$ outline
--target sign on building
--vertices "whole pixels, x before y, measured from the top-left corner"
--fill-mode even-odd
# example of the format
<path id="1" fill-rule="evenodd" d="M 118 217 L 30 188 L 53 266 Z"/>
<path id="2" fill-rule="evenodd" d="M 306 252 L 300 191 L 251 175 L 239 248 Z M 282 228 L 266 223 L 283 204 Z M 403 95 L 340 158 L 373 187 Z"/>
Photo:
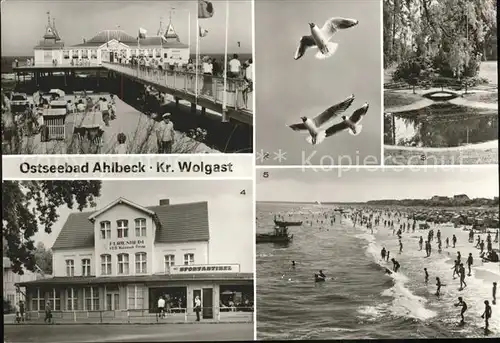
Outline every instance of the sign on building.
<path id="1" fill-rule="evenodd" d="M 240 264 L 217 264 L 213 265 L 201 265 L 179 266 L 170 266 L 170 274 L 186 274 L 209 273 L 238 273 L 240 270 Z"/>

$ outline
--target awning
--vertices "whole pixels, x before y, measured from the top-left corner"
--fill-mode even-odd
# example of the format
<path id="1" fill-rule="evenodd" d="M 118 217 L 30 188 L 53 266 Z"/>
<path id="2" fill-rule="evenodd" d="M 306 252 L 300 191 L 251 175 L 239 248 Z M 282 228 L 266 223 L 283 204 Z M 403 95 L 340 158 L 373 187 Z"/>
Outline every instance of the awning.
<path id="1" fill-rule="evenodd" d="M 249 281 L 254 279 L 253 273 L 219 273 L 215 274 L 203 273 L 198 274 L 191 274 L 185 275 L 181 274 L 169 275 L 171 274 L 151 275 L 114 276 L 102 277 L 89 276 L 81 277 L 56 277 L 23 282 L 16 283 L 17 286 L 41 286 L 64 285 L 90 285 L 105 284 L 128 283 L 148 283 L 174 281 Z"/>

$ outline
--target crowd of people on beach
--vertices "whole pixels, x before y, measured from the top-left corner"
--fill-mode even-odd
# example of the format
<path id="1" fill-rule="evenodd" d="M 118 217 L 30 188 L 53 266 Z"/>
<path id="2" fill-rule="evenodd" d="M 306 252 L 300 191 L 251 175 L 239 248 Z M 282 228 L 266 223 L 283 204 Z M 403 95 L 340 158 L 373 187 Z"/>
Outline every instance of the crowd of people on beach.
<path id="1" fill-rule="evenodd" d="M 326 211 L 315 218 L 307 218 L 303 224 L 310 226 L 319 224 L 319 229 L 329 231 L 328 224 L 332 226 L 339 217 L 351 221 L 353 226 L 368 230 L 373 234 L 374 227 L 378 229 L 385 229 L 389 235 L 397 236 L 399 242 L 396 254 L 400 255 L 405 253 L 403 246 L 403 235 L 408 233 L 408 237 L 414 237 L 417 232 L 416 242 L 418 251 L 425 251 L 425 258 L 433 255 L 433 246 L 437 246 L 437 252 L 442 253 L 444 249 L 457 249 L 458 239 L 456 234 L 452 234 L 448 237 L 444 237 L 440 227 L 431 228 L 429 223 L 419 224 L 412 214 L 407 212 L 368 208 L 340 209 L 341 216 L 335 216 L 335 211 Z M 498 247 L 500 230 L 474 227 L 468 229 L 469 243 L 479 250 L 478 257 L 484 263 L 499 263 L 498 256 L 499 251 Z M 467 286 L 467 277 L 471 277 L 474 263 L 474 257 L 472 252 L 463 258 L 460 251 L 456 251 L 451 276 L 452 280 L 458 279 L 459 291 L 463 291 Z M 492 305 L 496 305 L 497 282 L 492 282 L 492 298 L 484 300 L 484 310 L 479 314 L 484 321 L 484 333 L 489 334 L 489 323 L 492 316 Z M 404 268 L 393 254 L 386 247 L 382 247 L 380 254 L 381 261 L 392 264 L 392 268 L 385 267 L 385 274 L 391 274 L 401 272 Z M 470 310 L 463 295 L 453 305 L 461 308 L 459 326 L 465 325 L 465 312 Z M 442 287 L 448 286 L 441 280 L 446 275 L 436 275 L 436 296 L 440 298 Z M 428 285 L 431 272 L 425 265 L 423 269 L 424 277 L 424 283 Z M 316 281 L 327 278 L 321 269 L 315 276 Z M 283 215 L 275 215 L 275 220 L 291 220 L 291 213 L 287 218 Z M 423 235 L 419 233 L 426 229 L 426 240 Z M 291 268 L 295 268 L 297 261 L 292 261 Z M 412 250 L 411 246 L 406 250 Z"/>
<path id="2" fill-rule="evenodd" d="M 415 219 L 410 214 L 401 212 L 383 211 L 361 210 L 354 212 L 351 218 L 355 226 L 357 223 L 369 229 L 373 222 L 383 222 L 383 227 L 389 229 L 393 235 L 397 235 L 399 242 L 399 254 L 403 254 L 402 233 L 415 233 L 417 224 Z M 498 263 L 498 253 L 493 247 L 492 242 L 499 243 L 499 230 L 495 229 L 495 236 L 493 240 L 490 232 L 486 232 L 487 252 L 484 250 L 484 240 L 481 240 L 481 232 L 475 232 L 473 228 L 469 228 L 469 243 L 473 243 L 475 234 L 477 234 L 477 242 L 476 246 L 480 251 L 479 256 L 483 262 L 491 262 Z M 460 291 L 467 287 L 466 276 L 471 276 L 471 267 L 473 264 L 473 258 L 472 253 L 468 253 L 467 260 L 463 261 L 460 251 L 457 251 L 457 256 L 451 269 L 453 270 L 452 276 L 453 280 L 458 277 L 460 285 L 459 290 Z M 418 239 L 419 252 L 425 247 L 425 251 L 426 257 L 430 257 L 432 253 L 432 243 L 435 242 L 438 248 L 438 253 L 442 253 L 442 234 L 440 230 L 428 229 L 425 244 L 422 234 Z M 489 333 L 489 320 L 492 315 L 492 309 L 489 300 L 484 300 L 485 309 L 481 316 L 485 321 L 485 333 Z M 467 305 L 463 297 L 458 297 L 458 302 L 454 305 L 461 308 L 461 320 L 459 325 L 465 325 L 464 313 L 468 310 Z M 399 262 L 395 258 L 391 258 L 393 265 L 392 271 L 386 268 L 386 274 L 397 273 L 401 267 Z M 448 236 L 445 240 L 446 248 L 455 248 L 457 243 L 457 238 L 455 234 L 451 235 L 451 244 Z M 436 296 L 440 296 L 442 287 L 446 286 L 441 280 L 440 276 L 436 276 Z M 381 256 L 382 260 L 389 261 L 390 252 L 383 247 L 381 251 Z M 497 283 L 493 281 L 492 290 L 492 304 L 496 305 L 496 295 Z M 429 280 L 429 270 L 424 266 L 424 282 L 427 284 Z M 463 263 L 466 262 L 468 269 L 468 274 Z M 399 227 L 396 232 L 397 225 Z"/>

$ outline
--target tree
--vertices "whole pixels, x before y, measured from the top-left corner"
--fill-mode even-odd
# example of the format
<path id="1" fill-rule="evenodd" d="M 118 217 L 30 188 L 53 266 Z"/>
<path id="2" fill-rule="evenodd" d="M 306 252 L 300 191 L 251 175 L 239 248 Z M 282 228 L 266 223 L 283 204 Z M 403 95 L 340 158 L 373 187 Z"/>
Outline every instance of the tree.
<path id="1" fill-rule="evenodd" d="M 2 233 L 7 243 L 7 257 L 12 261 L 12 268 L 15 273 L 23 275 L 23 267 L 31 271 L 35 271 L 35 247 L 33 237 L 40 227 L 47 233 L 51 233 L 53 225 L 59 218 L 57 209 L 64 205 L 71 209 L 76 205 L 79 212 L 89 206 L 94 206 L 94 197 L 100 197 L 101 181 L 3 181 L 2 217 L 3 224 Z"/>
<path id="2" fill-rule="evenodd" d="M 35 257 L 35 262 L 38 267 L 45 273 L 48 274 L 52 274 L 52 259 L 53 255 L 51 250 L 50 249 L 46 249 L 44 244 L 40 241 L 37 245 L 34 253 Z"/>

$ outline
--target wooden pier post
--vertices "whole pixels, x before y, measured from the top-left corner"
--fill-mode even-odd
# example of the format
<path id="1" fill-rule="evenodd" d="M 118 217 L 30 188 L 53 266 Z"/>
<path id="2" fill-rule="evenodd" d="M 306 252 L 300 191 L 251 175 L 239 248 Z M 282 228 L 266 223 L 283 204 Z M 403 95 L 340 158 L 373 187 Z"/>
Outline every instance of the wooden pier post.
<path id="1" fill-rule="evenodd" d="M 196 112 L 196 103 L 191 103 L 191 111 L 194 115 Z"/>
<path id="2" fill-rule="evenodd" d="M 206 115 L 206 108 L 204 107 L 202 107 L 201 111 L 201 115 L 204 115 L 202 116 Z"/>

